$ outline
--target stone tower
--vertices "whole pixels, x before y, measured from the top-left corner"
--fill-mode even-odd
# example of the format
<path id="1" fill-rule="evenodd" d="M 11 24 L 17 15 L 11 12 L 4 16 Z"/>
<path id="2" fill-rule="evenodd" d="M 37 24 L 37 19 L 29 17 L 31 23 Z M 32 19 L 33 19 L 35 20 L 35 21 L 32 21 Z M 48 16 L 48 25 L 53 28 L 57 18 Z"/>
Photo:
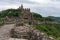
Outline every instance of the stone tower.
<path id="1" fill-rule="evenodd" d="M 18 8 L 21 10 L 21 14 L 20 19 L 23 24 L 32 24 L 32 15 L 29 8 L 23 8 L 23 5 L 20 6 L 22 7 Z"/>

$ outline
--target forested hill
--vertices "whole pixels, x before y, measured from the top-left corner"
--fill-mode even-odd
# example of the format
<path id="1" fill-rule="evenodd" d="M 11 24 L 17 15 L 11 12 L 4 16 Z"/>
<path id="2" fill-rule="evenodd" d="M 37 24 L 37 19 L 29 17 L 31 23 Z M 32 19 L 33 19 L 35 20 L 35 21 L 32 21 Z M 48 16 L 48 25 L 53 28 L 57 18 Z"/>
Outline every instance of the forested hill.
<path id="1" fill-rule="evenodd" d="M 60 40 L 60 24 L 50 24 L 44 23 L 46 24 L 34 24 L 34 27 L 37 27 L 35 28 L 41 31 L 46 33 L 46 34 L 55 38 L 58 40 Z M 6 10 L 0 11 L 0 25 L 4 23 L 5 19 L 1 19 L 3 18 L 7 17 L 5 16 L 12 17 L 19 17 L 21 12 L 19 9 L 8 9 Z M 55 21 L 55 18 L 54 20 L 55 17 L 41 17 L 43 16 L 37 13 L 31 12 L 33 16 L 34 20 L 38 20 L 42 22 L 42 21 L 46 21 L 45 20 L 50 22 L 51 21 Z M 60 19 L 60 18 L 56 18 L 56 19 Z"/>
<path id="2" fill-rule="evenodd" d="M 14 16 L 12 17 L 19 17 L 21 13 L 20 9 L 9 9 L 1 11 L 0 12 L 0 18 L 3 18 L 7 16 L 10 17 Z M 45 17 L 47 18 L 43 17 L 41 17 L 43 16 L 39 14 L 34 12 L 31 12 L 31 13 L 33 16 L 34 20 L 36 20 L 45 21 L 43 20 L 53 21 L 53 19 L 49 18 Z"/>
<path id="3" fill-rule="evenodd" d="M 55 20 L 55 21 L 60 22 L 60 17 L 49 16 L 47 17 Z"/>

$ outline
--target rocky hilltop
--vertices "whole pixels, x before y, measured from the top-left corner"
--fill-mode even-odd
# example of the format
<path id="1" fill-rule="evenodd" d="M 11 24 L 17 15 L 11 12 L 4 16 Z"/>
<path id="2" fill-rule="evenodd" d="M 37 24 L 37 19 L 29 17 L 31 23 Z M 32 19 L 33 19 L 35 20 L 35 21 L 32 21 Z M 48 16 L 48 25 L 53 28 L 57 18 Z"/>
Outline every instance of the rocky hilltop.
<path id="1" fill-rule="evenodd" d="M 11 35 L 9 35 L 13 38 L 17 38 L 21 39 L 22 37 L 22 39 L 33 40 L 55 40 L 51 37 L 50 37 L 44 33 L 42 32 L 41 32 L 33 27 L 33 25 L 30 25 L 26 24 L 22 26 L 13 27 L 15 28 L 11 29 Z"/>
<path id="2" fill-rule="evenodd" d="M 37 19 L 37 18 L 39 19 L 42 18 L 40 15 L 37 14 L 37 16 L 34 15 L 34 17 L 33 17 L 33 14 L 31 13 L 29 8 L 26 8 L 24 9 L 22 4 L 21 7 L 18 8 L 19 9 L 12 12 L 16 12 L 16 11 L 19 11 L 19 13 L 14 13 L 14 14 L 13 13 L 11 14 L 11 11 L 9 11 L 9 13 L 7 15 L 5 14 L 5 16 L 2 15 L 1 17 L 2 19 L 0 20 L 2 24 L 5 24 L 3 26 L 1 26 L 1 28 L 0 28 L 0 40 L 54 40 L 54 38 L 47 35 L 46 33 L 44 33 L 38 30 L 33 26 L 34 24 L 38 24 L 38 22 L 41 23 L 40 21 L 37 20 L 34 20 L 34 17 L 35 17 L 35 19 Z M 2 22 L 1 20 L 3 20 Z M 18 16 L 18 15 L 20 15 Z M 12 15 L 13 14 L 13 15 Z M 18 15 L 17 14 L 18 14 Z M 3 19 L 4 19 L 4 20 Z"/>

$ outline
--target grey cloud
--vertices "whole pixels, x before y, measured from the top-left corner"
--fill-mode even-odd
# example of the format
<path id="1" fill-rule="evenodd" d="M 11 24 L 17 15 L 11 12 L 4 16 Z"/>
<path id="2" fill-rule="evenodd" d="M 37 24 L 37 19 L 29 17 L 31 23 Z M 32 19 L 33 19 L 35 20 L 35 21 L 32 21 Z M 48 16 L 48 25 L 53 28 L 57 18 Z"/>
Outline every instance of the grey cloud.
<path id="1" fill-rule="evenodd" d="M 50 0 L 56 2 L 60 2 L 60 0 Z"/>
<path id="2" fill-rule="evenodd" d="M 28 1 L 30 0 L 22 0 L 19 2 L 23 3 L 32 4 L 37 4 L 39 3 Z"/>
<path id="3" fill-rule="evenodd" d="M 35 11 L 39 13 L 43 16 L 59 16 L 60 18 L 60 8 L 56 8 L 50 7 L 42 7 L 38 8 L 35 8 Z"/>
<path id="4" fill-rule="evenodd" d="M 34 2 L 32 2 L 28 0 L 13 0 L 5 1 L 7 0 L 3 1 L 5 0 L 0 0 L 0 4 L 2 5 L 6 5 L 7 3 L 8 7 L 10 5 L 11 7 L 12 4 L 16 6 L 19 6 L 21 3 L 25 6 L 23 7 L 28 6 L 29 6 L 29 9 L 30 7 L 32 12 L 36 12 L 42 15 L 43 16 L 60 16 L 60 4 L 41 4 Z M 53 2 L 57 2 L 55 1 L 59 2 L 58 1 L 60 2 L 59 0 L 51 0 Z M 0 10 L 6 9 L 8 8 L 3 7 L 5 8 L 0 8 Z M 28 4 L 26 5 L 23 4 Z"/>

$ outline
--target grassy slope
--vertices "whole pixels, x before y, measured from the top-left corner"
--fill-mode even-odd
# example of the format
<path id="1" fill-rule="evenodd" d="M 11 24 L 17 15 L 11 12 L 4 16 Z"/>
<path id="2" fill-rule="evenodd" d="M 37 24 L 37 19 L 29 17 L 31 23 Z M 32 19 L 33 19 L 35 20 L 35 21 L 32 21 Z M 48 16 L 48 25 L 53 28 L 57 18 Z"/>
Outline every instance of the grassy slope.
<path id="1" fill-rule="evenodd" d="M 56 38 L 60 37 L 60 25 L 58 24 L 36 24 L 34 25 L 36 28 L 37 29 L 48 34 L 50 36 L 54 36 L 52 37 Z"/>

